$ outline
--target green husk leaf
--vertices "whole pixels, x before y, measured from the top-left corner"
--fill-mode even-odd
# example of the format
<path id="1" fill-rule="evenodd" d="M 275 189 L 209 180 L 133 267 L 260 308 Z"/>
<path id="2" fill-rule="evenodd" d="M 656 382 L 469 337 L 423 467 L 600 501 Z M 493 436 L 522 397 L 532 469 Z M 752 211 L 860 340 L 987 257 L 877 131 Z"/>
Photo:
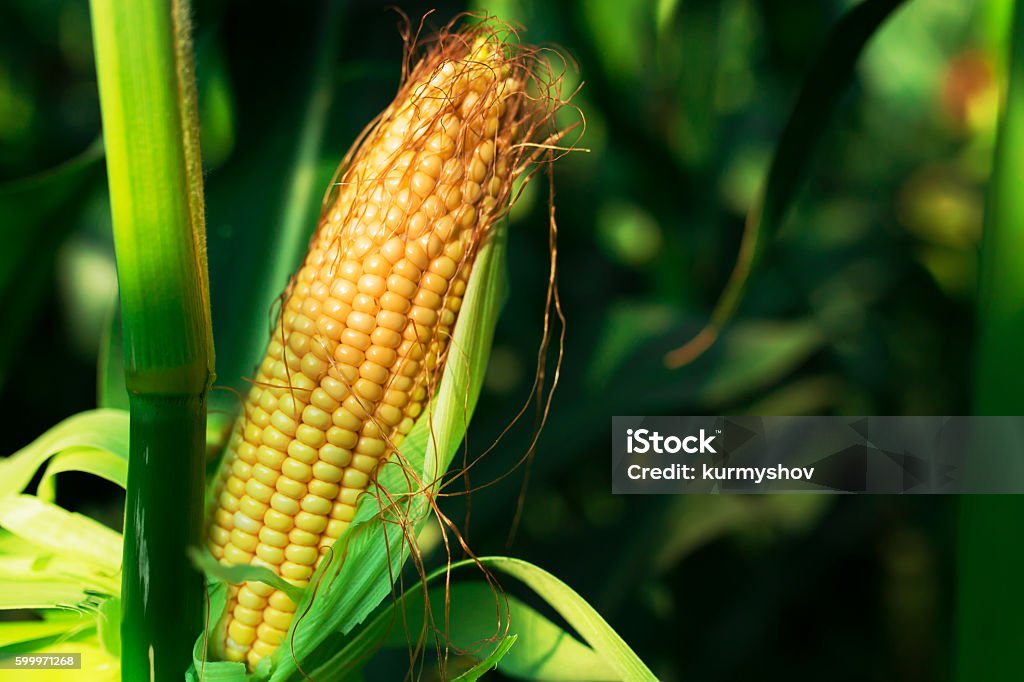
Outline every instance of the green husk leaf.
<path id="1" fill-rule="evenodd" d="M 303 595 L 303 589 L 295 586 L 285 580 L 265 567 L 246 564 L 234 565 L 228 565 L 220 563 L 207 551 L 201 551 L 193 548 L 189 550 L 189 555 L 195 565 L 209 576 L 226 583 L 237 584 L 250 581 L 255 582 L 262 582 L 283 592 L 297 604 Z"/>
<path id="2" fill-rule="evenodd" d="M 28 485 L 37 470 L 48 458 L 65 450 L 89 448 L 107 452 L 127 462 L 128 450 L 129 416 L 126 411 L 110 409 L 98 409 L 80 413 L 66 419 L 50 429 L 26 447 L 0 462 L 0 498 L 18 493 Z"/>
<path id="3" fill-rule="evenodd" d="M 224 582 L 214 581 L 207 585 L 207 601 L 209 608 L 209 617 L 203 632 L 193 646 L 193 666 L 187 671 L 186 678 L 189 682 L 244 682 L 249 679 L 245 665 L 237 662 L 217 661 L 204 660 L 209 642 L 214 638 L 218 623 L 222 617 L 227 604 L 228 587 Z"/>
<path id="4" fill-rule="evenodd" d="M 493 653 L 475 665 L 469 670 L 455 678 L 453 682 L 475 682 L 487 672 L 496 669 L 500 661 L 502 660 L 517 641 L 517 635 L 509 635 L 501 640 L 498 646 Z"/>
<path id="5" fill-rule="evenodd" d="M 513 573 L 546 600 L 582 634 L 588 633 L 590 647 L 514 596 L 494 591 L 489 584 L 477 581 L 454 583 L 446 596 L 443 588 L 430 591 L 430 605 L 434 628 L 448 624 L 448 631 L 439 635 L 441 644 L 486 660 L 509 635 L 517 637 L 517 647 L 504 653 L 497 666 L 504 674 L 521 679 L 547 680 L 553 682 L 607 682 L 624 679 L 654 679 L 636 656 L 593 609 L 575 592 L 537 567 L 505 557 L 480 558 L 482 566 Z M 404 648 L 423 631 L 423 582 L 411 587 L 395 604 L 387 604 L 378 609 L 373 618 L 330 657 L 306 673 L 318 681 L 344 680 L 382 646 Z M 427 577 L 427 587 L 448 575 L 448 568 L 442 567 Z M 452 570 L 476 565 L 472 560 L 453 564 Z M 506 571 L 506 561 L 518 564 Z M 427 649 L 434 642 L 428 636 Z M 635 677 L 623 677 L 623 670 Z"/>

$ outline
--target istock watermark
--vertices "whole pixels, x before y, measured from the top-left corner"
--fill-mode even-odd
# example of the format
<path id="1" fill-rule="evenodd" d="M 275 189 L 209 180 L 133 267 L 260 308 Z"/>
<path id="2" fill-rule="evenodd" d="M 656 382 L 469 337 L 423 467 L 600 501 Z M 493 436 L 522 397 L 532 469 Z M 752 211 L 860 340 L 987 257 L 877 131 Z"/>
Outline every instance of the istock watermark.
<path id="1" fill-rule="evenodd" d="M 845 417 L 792 416 L 788 417 L 677 416 L 671 417 L 617 416 L 612 419 L 612 492 L 623 494 L 806 493 L 1024 493 L 1024 417 L 894 416 Z"/>

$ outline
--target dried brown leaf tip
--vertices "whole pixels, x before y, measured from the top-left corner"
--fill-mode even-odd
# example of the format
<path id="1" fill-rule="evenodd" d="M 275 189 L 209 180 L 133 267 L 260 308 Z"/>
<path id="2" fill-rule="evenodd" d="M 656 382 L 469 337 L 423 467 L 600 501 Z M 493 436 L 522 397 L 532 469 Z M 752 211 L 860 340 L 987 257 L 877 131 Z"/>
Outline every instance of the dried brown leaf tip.
<path id="1" fill-rule="evenodd" d="M 305 586 L 327 548 L 349 527 L 358 500 L 382 463 L 397 447 L 425 407 L 439 379 L 476 250 L 511 204 L 514 180 L 555 157 L 559 135 L 553 124 L 558 80 L 537 49 L 519 44 L 509 26 L 490 21 L 459 30 L 449 27 L 408 52 L 422 55 L 409 71 L 394 101 L 365 131 L 344 161 L 327 193 L 320 222 L 304 262 L 285 295 L 283 308 L 221 466 L 216 507 L 210 515 L 209 548 L 224 563 L 263 565 L 294 584 Z M 285 594 L 261 583 L 248 582 L 233 588 L 215 649 L 225 658 L 254 664 L 277 649 L 291 624 L 296 606 Z"/>

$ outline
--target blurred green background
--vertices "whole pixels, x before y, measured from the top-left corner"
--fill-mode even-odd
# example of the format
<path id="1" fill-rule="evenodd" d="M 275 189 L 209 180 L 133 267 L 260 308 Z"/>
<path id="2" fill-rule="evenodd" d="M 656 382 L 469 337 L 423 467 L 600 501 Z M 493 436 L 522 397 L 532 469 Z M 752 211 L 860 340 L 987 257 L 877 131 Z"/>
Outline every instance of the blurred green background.
<path id="1" fill-rule="evenodd" d="M 435 28 L 462 10 L 484 8 L 524 25 L 527 42 L 558 44 L 579 66 L 566 83 L 586 82 L 575 102 L 586 115 L 585 153 L 572 153 L 556 165 L 560 293 L 568 322 L 560 383 L 532 463 L 471 497 L 446 501 L 475 552 L 519 555 L 553 572 L 589 599 L 663 680 L 810 679 L 946 680 L 952 677 L 955 499 L 946 497 L 617 497 L 610 495 L 610 417 L 615 414 L 969 414 L 977 251 L 1003 71 L 1010 1 L 912 0 L 888 23 L 867 50 L 794 207 L 733 324 L 707 354 L 682 370 L 665 370 L 662 355 L 699 331 L 732 269 L 743 226 L 805 72 L 834 20 L 853 3 L 836 0 L 658 0 L 398 2 L 414 23 L 430 8 Z M 321 3 L 273 4 L 196 0 L 194 16 L 206 181 L 209 248 L 219 375 L 213 406 L 229 412 L 270 317 L 238 321 L 237 304 L 261 280 L 261 263 L 284 222 L 312 231 L 322 191 L 350 142 L 396 90 L 402 56 L 397 14 L 376 1 L 344 3 L 333 14 Z M 0 346 L 0 452 L 14 452 L 57 421 L 97 403 L 97 356 L 111 327 L 116 288 L 89 21 L 86 0 L 6 0 L 0 7 L 0 305 L 5 314 Z M 529 397 L 540 343 L 549 257 L 546 182 L 540 181 L 516 205 L 510 243 L 510 291 L 469 443 L 470 455 L 485 451 Z M 121 491 L 94 478 L 68 476 L 60 500 L 119 527 Z M 497 480 L 527 453 L 536 423 L 534 409 L 471 472 L 473 486 Z M 404 661 L 376 661 L 381 680 L 404 670 Z M 259 283 L 278 291 L 286 281 Z"/>

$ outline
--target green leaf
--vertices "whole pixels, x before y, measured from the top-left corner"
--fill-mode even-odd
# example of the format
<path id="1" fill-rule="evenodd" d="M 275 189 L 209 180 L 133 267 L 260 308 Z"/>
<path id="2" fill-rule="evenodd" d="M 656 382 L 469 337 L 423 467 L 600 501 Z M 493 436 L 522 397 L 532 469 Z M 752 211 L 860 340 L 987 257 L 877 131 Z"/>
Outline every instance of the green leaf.
<path id="1" fill-rule="evenodd" d="M 108 451 L 90 448 L 71 448 L 61 452 L 51 459 L 38 485 L 37 496 L 44 501 L 55 502 L 55 476 L 60 473 L 71 471 L 88 473 L 107 480 L 123 488 L 127 486 L 128 463 L 126 458 Z"/>
<path id="2" fill-rule="evenodd" d="M 600 682 L 620 680 L 654 680 L 653 675 L 601 617 L 579 595 L 548 573 L 528 563 L 503 557 L 487 557 L 479 559 L 483 567 L 502 571 L 522 581 L 552 606 L 587 641 L 586 645 L 514 596 L 495 592 L 489 584 L 480 582 L 456 582 L 447 594 L 437 587 L 429 593 L 434 627 L 441 628 L 439 643 L 489 661 L 509 637 L 517 637 L 517 647 L 504 652 L 497 664 L 502 673 L 516 678 L 568 682 Z M 316 667 L 306 670 L 316 680 L 341 680 L 364 663 L 381 645 L 403 648 L 424 629 L 423 582 L 418 582 L 393 604 L 381 607 L 368 623 Z M 446 579 L 450 570 L 444 567 L 433 572 L 425 581 L 428 587 Z M 477 566 L 470 560 L 453 564 L 451 570 Z M 428 640 L 425 648 L 430 649 L 433 643 Z"/>
<path id="3" fill-rule="evenodd" d="M 77 414 L 59 423 L 27 446 L 6 459 L 0 461 L 0 497 L 13 495 L 24 489 L 44 461 L 54 455 L 68 449 L 89 449 L 106 452 L 125 461 L 128 457 L 129 416 L 125 411 L 108 409 L 98 409 Z"/>
<path id="4" fill-rule="evenodd" d="M 120 534 L 89 518 L 27 495 L 18 495 L 0 498 L 0 526 L 36 546 L 52 553 L 80 560 L 102 572 L 113 575 L 120 571 L 122 542 Z"/>
<path id="5" fill-rule="evenodd" d="M 666 363 L 673 368 L 689 363 L 706 350 L 738 310 L 753 272 L 763 256 L 769 242 L 779 230 L 810 167 L 813 156 L 841 99 L 853 77 L 856 64 L 865 46 L 883 23 L 904 0 L 865 0 L 847 12 L 831 30 L 806 77 L 775 151 L 762 194 L 748 216 L 736 265 L 724 290 L 714 307 L 709 323 L 698 335 L 666 356 Z"/>
<path id="6" fill-rule="evenodd" d="M 517 635 L 509 635 L 501 640 L 499 645 L 492 654 L 474 666 L 469 670 L 455 678 L 452 682 L 475 682 L 487 672 L 494 670 L 517 641 Z"/>
<path id="7" fill-rule="evenodd" d="M 187 671 L 186 678 L 190 682 L 247 682 L 249 677 L 244 663 L 234 662 L 205 660 L 209 642 L 216 636 L 217 625 L 222 617 L 227 604 L 228 587 L 225 583 L 218 581 L 209 582 L 207 591 L 208 617 L 204 631 L 195 642 L 193 649 L 193 666 Z"/>
<path id="8" fill-rule="evenodd" d="M 11 622 L 0 622 L 0 649 L 23 643 L 63 634 L 77 625 L 90 623 L 83 615 L 71 615 L 70 619 L 66 617 L 47 620 L 19 621 Z"/>
<path id="9" fill-rule="evenodd" d="M 622 680 L 638 681 L 645 680 L 656 681 L 656 677 L 622 639 L 594 609 L 572 589 L 554 576 L 540 568 L 522 560 L 506 557 L 486 557 L 479 560 L 485 567 L 503 572 L 523 582 L 547 602 L 580 636 Z"/>
<path id="10" fill-rule="evenodd" d="M 193 548 L 189 550 L 189 555 L 195 565 L 209 576 L 226 583 L 233 584 L 239 584 L 250 581 L 255 582 L 261 582 L 285 593 L 293 602 L 297 603 L 302 599 L 303 589 L 295 586 L 265 567 L 247 564 L 233 565 L 220 564 L 208 551 L 201 551 Z"/>

